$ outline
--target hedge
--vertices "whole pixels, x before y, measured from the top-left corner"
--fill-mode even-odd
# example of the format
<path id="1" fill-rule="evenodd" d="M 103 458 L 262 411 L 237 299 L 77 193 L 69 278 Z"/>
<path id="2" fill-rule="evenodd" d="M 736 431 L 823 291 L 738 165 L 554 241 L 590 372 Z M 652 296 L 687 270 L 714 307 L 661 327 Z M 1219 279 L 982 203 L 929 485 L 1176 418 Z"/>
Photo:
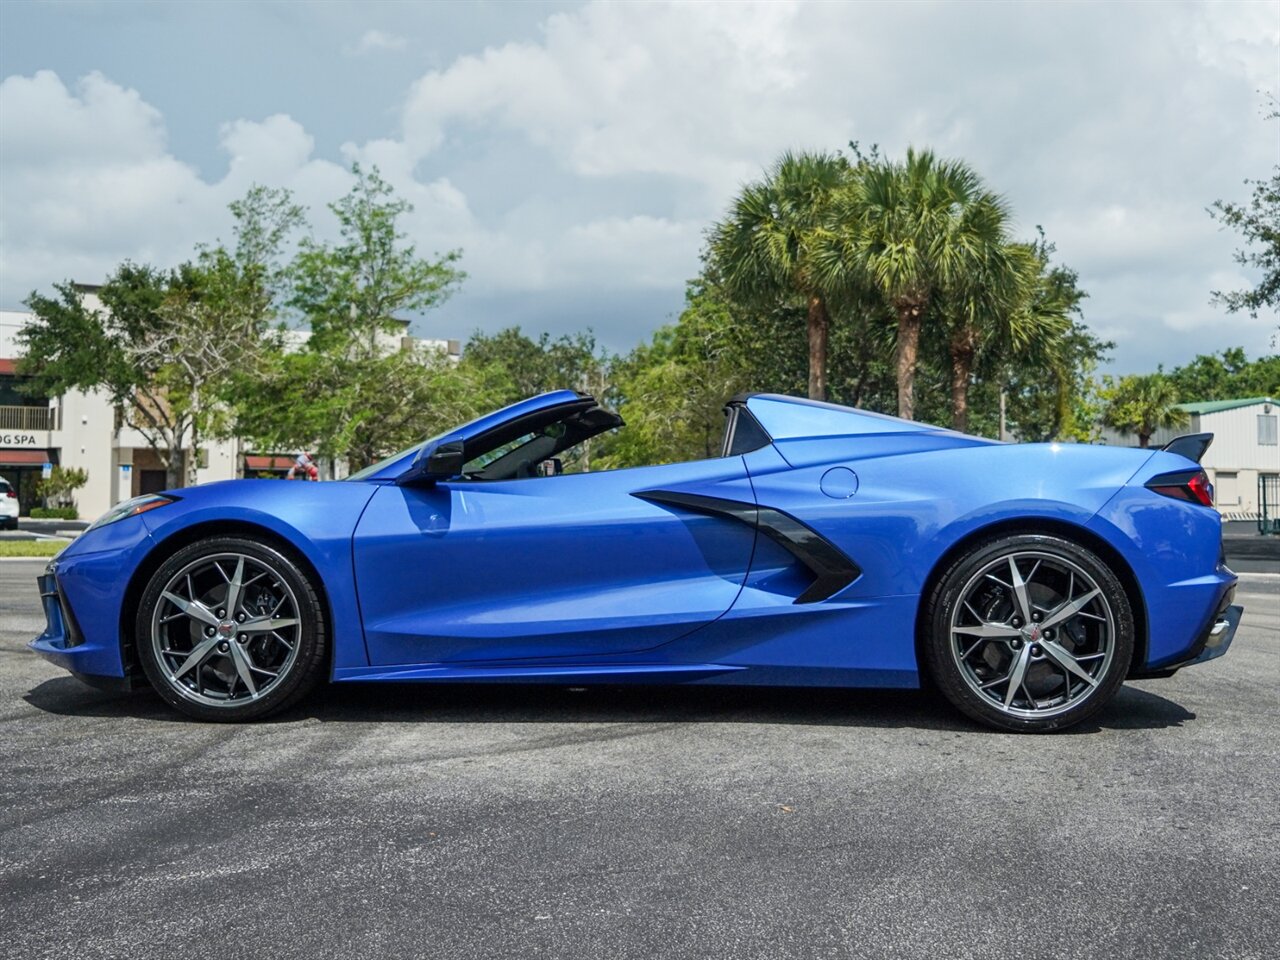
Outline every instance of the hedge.
<path id="1" fill-rule="evenodd" d="M 31 519 L 53 519 L 74 520 L 78 519 L 78 512 L 76 508 L 72 507 L 33 507 L 30 512 Z"/>

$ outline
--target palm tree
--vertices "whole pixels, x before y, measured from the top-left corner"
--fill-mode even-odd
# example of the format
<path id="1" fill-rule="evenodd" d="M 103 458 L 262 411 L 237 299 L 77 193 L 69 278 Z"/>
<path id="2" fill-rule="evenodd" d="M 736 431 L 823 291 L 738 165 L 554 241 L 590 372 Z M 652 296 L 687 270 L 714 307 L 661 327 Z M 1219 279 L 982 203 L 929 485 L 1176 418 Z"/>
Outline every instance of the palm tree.
<path id="1" fill-rule="evenodd" d="M 914 383 L 921 333 L 926 317 L 940 312 L 944 297 L 971 295 L 973 323 L 982 322 L 976 288 L 994 292 L 1014 284 L 1006 248 L 1009 213 L 1003 198 L 986 189 L 979 175 L 963 162 L 938 160 L 931 151 L 908 150 L 905 162 L 877 161 L 859 164 L 833 204 L 828 230 L 815 240 L 813 257 L 819 282 L 830 283 L 839 276 L 858 275 L 878 291 L 896 318 L 895 366 L 899 416 L 910 420 L 914 412 Z M 963 336 L 957 344 L 962 354 L 970 349 Z"/>
<path id="2" fill-rule="evenodd" d="M 952 428 L 962 432 L 968 429 L 968 397 L 970 378 L 979 354 L 997 354 L 996 360 L 1016 355 L 1043 364 L 1046 378 L 1062 380 L 1060 344 L 1072 328 L 1072 317 L 1084 295 L 1076 285 L 1076 274 L 1066 268 L 1049 266 L 1053 246 L 1045 241 L 1042 234 L 1035 242 L 1008 244 L 991 258 L 982 271 L 971 276 L 961 289 L 945 299 L 942 311 L 948 330 L 948 345 L 952 368 Z"/>
<path id="3" fill-rule="evenodd" d="M 731 294 L 751 301 L 772 303 L 797 295 L 805 298 L 809 355 L 808 395 L 813 399 L 826 399 L 827 349 L 831 301 L 846 294 L 853 280 L 851 271 L 828 270 L 820 277 L 812 267 L 812 247 L 815 236 L 825 228 L 833 195 L 846 181 L 849 169 L 847 161 L 836 155 L 786 152 L 760 181 L 748 184 L 734 202 L 727 219 L 715 225 L 711 238 L 711 259 Z"/>
<path id="4" fill-rule="evenodd" d="M 1140 448 L 1147 448 L 1151 436 L 1159 429 L 1180 426 L 1187 422 L 1189 415 L 1177 405 L 1179 399 L 1175 385 L 1160 372 L 1146 375 L 1132 375 L 1123 377 L 1108 390 L 1107 403 L 1103 417 L 1106 424 L 1116 429 L 1123 435 L 1137 434 Z"/>
<path id="5" fill-rule="evenodd" d="M 968 430 L 968 398 L 971 376 L 979 353 L 989 347 L 1001 350 L 1024 349 L 1041 334 L 1041 317 L 1032 309 L 1032 293 L 1035 277 L 1026 246 L 1008 245 L 949 295 L 938 295 L 936 310 L 946 331 L 951 371 L 952 428 L 962 433 Z"/>

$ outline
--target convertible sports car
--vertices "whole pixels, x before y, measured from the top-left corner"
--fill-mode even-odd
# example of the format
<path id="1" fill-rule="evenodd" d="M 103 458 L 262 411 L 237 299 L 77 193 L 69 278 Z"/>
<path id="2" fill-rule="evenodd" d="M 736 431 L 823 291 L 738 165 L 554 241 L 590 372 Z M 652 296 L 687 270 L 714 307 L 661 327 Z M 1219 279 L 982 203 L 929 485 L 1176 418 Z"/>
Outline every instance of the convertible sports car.
<path id="1" fill-rule="evenodd" d="M 970 718 L 1014 731 L 1050 731 L 1078 722 L 1108 703 L 1126 677 L 1161 677 L 1226 652 L 1242 612 L 1232 604 L 1236 576 L 1223 564 L 1220 521 L 1199 461 L 1212 436 L 1185 437 L 1159 451 L 1079 445 L 1011 445 L 835 405 L 772 395 L 745 395 L 729 402 L 722 456 L 713 459 L 590 473 L 561 473 L 561 454 L 623 422 L 589 396 L 565 390 L 530 398 L 418 445 L 338 483 L 231 481 L 136 498 L 114 508 L 60 554 L 39 581 L 48 626 L 32 649 L 91 683 L 130 687 L 146 681 L 175 708 L 206 721 L 264 717 L 296 702 L 319 681 L 626 682 L 913 688 L 929 681 Z"/>

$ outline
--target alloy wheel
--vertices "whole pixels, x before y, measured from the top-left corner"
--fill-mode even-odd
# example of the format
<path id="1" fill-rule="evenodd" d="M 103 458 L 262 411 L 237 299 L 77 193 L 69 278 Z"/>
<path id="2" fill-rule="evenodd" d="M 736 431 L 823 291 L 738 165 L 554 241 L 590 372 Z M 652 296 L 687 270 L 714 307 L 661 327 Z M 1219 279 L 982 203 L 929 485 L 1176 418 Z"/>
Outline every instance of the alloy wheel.
<path id="1" fill-rule="evenodd" d="M 1116 647 L 1116 618 L 1103 589 L 1084 569 L 1059 554 L 1039 551 L 1010 552 L 984 565 L 963 587 L 950 622 L 950 651 L 966 685 L 984 701 L 1008 716 L 1024 719 L 1045 719 L 1071 710 L 1093 694 L 1106 676 Z"/>
<path id="2" fill-rule="evenodd" d="M 261 559 L 241 553 L 224 552 L 201 557 L 181 568 L 165 585 L 151 619 L 150 643 L 165 682 L 184 698 L 206 706 L 230 707 L 261 699 L 282 682 L 296 661 L 302 627 L 296 595 L 280 571 Z"/>

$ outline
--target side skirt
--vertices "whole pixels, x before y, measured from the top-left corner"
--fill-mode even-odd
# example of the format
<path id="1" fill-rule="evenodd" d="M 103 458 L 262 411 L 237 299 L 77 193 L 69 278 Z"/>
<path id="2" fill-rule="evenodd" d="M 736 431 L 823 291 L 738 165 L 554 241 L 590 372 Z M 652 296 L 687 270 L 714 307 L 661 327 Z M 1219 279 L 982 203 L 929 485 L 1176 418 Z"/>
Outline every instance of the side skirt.
<path id="1" fill-rule="evenodd" d="M 504 662 L 500 664 L 419 664 L 340 668 L 334 671 L 333 682 L 356 681 L 397 681 L 519 682 L 595 681 L 613 683 L 623 683 L 633 680 L 641 682 L 686 682 L 744 670 L 744 667 L 715 664 L 560 664 Z"/>

